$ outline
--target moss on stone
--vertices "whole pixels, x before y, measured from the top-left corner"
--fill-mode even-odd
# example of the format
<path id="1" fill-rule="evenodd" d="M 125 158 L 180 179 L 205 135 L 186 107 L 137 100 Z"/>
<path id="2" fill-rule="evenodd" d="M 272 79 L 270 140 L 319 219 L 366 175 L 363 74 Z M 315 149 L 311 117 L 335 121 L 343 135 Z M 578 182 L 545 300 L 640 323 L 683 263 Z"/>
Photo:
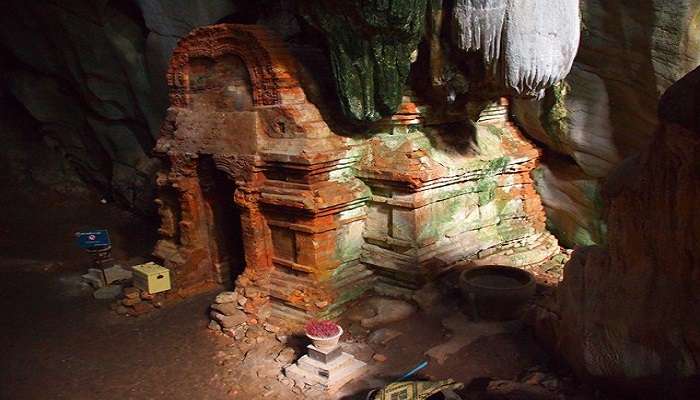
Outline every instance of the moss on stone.
<path id="1" fill-rule="evenodd" d="M 495 191 L 498 186 L 496 180 L 496 176 L 504 170 L 510 161 L 509 157 L 504 156 L 489 161 L 484 168 L 482 178 L 477 183 L 477 190 L 479 193 L 479 205 L 482 206 L 490 202 L 495 197 Z"/>
<path id="2" fill-rule="evenodd" d="M 546 90 L 545 96 L 542 102 L 542 106 L 543 112 L 540 117 L 540 121 L 545 131 L 556 147 L 560 148 L 566 143 L 566 139 L 569 135 L 569 112 L 566 106 L 566 99 L 570 90 L 570 85 L 565 81 L 561 81 Z"/>
<path id="3" fill-rule="evenodd" d="M 431 208 L 430 213 L 430 217 L 423 225 L 417 226 L 418 231 L 417 238 L 417 242 L 422 242 L 433 238 L 437 240 L 447 231 L 452 224 L 459 221 L 458 216 L 463 210 L 463 203 L 459 197 L 454 197 L 426 206 Z"/>
<path id="4" fill-rule="evenodd" d="M 394 113 L 401 101 L 413 54 L 417 47 L 423 34 L 427 0 L 309 0 L 302 3 L 302 11 L 308 21 L 326 34 L 335 82 L 342 111 L 346 117 L 356 122 L 372 122 Z"/>
<path id="5" fill-rule="evenodd" d="M 499 126 L 491 125 L 487 125 L 486 127 L 487 129 L 491 134 L 496 136 L 500 138 L 501 137 L 505 134 L 504 133 L 503 129 L 498 127 Z"/>

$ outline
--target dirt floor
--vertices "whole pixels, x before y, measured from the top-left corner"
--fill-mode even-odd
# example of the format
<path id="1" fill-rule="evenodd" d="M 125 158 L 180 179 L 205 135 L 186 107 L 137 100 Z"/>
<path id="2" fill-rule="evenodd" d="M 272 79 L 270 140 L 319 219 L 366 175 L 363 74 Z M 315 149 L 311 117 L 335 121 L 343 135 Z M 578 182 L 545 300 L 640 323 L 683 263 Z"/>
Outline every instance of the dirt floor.
<path id="1" fill-rule="evenodd" d="M 115 245 L 114 254 L 117 262 L 140 263 L 149 253 L 154 241 L 154 225 L 149 221 L 135 217 L 110 204 L 100 204 L 99 199 L 91 197 L 80 203 L 65 201 L 58 196 L 40 204 L 35 197 L 0 204 L 0 309 L 2 313 L 0 372 L 0 399 L 228 399 L 226 392 L 210 384 L 209 378 L 215 374 L 217 367 L 212 359 L 221 341 L 206 330 L 207 323 L 206 310 L 213 294 L 200 296 L 178 304 L 167 311 L 134 318 L 118 316 L 110 311 L 107 302 L 93 299 L 91 290 L 79 281 L 89 260 L 74 243 L 73 233 L 81 229 L 108 227 Z"/>
<path id="2" fill-rule="evenodd" d="M 80 203 L 49 199 L 26 198 L 20 201 L 6 195 L 0 218 L 0 309 L 2 313 L 0 372 L 0 399 L 103 399 L 281 399 L 304 398 L 304 393 L 290 385 L 285 389 L 248 377 L 247 365 L 231 354 L 241 351 L 235 340 L 208 329 L 208 307 L 218 291 L 204 294 L 139 317 L 120 316 L 110 311 L 109 302 L 93 300 L 90 289 L 80 282 L 80 276 L 86 270 L 88 259 L 74 244 L 73 232 L 82 229 L 104 227 L 109 229 L 114 243 L 114 256 L 118 263 L 130 265 L 146 260 L 154 242 L 155 222 L 133 216 L 111 204 L 103 205 L 95 198 L 88 198 Z M 363 398 L 368 389 L 388 384 L 424 360 L 430 365 L 419 374 L 423 378 L 441 379 L 450 378 L 467 383 L 470 388 L 499 380 L 522 382 L 536 371 L 547 371 L 548 359 L 526 329 L 517 323 L 497 327 L 466 323 L 467 319 L 456 310 L 448 308 L 434 314 L 417 313 L 407 319 L 381 327 L 401 332 L 400 336 L 386 344 L 365 345 L 369 332 L 350 320 L 345 322 L 348 334 L 342 339 L 369 364 L 368 374 L 330 398 Z M 555 378 L 555 391 L 538 398 L 562 398 L 561 388 L 568 378 Z M 268 371 L 267 379 L 272 382 L 284 382 L 278 371 Z M 292 345 L 299 357 L 303 345 L 299 342 L 295 345 L 278 343 L 279 348 Z M 542 372 L 539 382 L 554 379 Z M 586 398 L 578 394 L 563 398 Z"/>

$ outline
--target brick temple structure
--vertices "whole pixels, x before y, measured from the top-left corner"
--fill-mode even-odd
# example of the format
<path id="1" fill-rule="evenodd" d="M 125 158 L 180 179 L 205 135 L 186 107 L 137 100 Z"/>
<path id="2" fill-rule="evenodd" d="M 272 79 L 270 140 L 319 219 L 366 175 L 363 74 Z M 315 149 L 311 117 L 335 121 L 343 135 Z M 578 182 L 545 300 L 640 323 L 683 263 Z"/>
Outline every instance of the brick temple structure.
<path id="1" fill-rule="evenodd" d="M 183 295 L 217 282 L 224 283 L 236 276 L 236 287 L 246 296 L 245 311 L 277 324 L 301 324 L 311 316 L 335 317 L 367 290 L 408 299 L 423 285 L 458 264 L 466 262 L 512 265 L 527 268 L 541 263 L 559 251 L 557 240 L 544 229 L 544 212 L 530 175 L 541 154 L 509 120 L 508 103 L 504 98 L 479 108 L 475 123 L 468 122 L 466 109 L 463 117 L 435 115 L 409 91 L 395 116 L 379 123 L 372 135 L 338 135 L 330 129 L 318 108 L 308 100 L 297 73 L 302 69 L 286 49 L 285 43 L 263 27 L 247 25 L 218 25 L 195 30 L 181 41 L 172 58 L 169 74 L 171 107 L 156 149 L 168 166 L 158 176 L 161 237 L 154 252 L 173 273 L 174 288 Z"/>

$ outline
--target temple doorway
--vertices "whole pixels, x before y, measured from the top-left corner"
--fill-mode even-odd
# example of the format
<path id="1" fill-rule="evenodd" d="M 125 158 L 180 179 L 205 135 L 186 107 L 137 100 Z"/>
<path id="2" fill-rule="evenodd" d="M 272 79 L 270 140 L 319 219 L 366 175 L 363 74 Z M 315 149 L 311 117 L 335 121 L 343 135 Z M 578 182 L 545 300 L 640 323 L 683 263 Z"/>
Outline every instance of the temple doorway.
<path id="1" fill-rule="evenodd" d="M 201 156 L 198 165 L 198 172 L 205 210 L 207 230 L 207 239 L 214 275 L 217 281 L 228 286 L 244 270 L 244 253 L 241 232 L 240 214 L 234 203 L 233 198 L 235 190 L 235 183 L 227 177 L 225 173 L 217 169 L 211 156 Z"/>

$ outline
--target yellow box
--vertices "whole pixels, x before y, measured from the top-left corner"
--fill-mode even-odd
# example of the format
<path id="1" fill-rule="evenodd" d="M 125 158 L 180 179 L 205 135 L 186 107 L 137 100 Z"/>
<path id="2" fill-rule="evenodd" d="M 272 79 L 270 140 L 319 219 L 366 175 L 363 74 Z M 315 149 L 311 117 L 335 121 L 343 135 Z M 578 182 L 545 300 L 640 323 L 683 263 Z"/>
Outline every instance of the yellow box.
<path id="1" fill-rule="evenodd" d="M 133 274 L 133 282 L 135 286 L 151 294 L 157 293 L 169 290 L 171 289 L 171 283 L 169 270 L 153 262 L 132 266 Z"/>

